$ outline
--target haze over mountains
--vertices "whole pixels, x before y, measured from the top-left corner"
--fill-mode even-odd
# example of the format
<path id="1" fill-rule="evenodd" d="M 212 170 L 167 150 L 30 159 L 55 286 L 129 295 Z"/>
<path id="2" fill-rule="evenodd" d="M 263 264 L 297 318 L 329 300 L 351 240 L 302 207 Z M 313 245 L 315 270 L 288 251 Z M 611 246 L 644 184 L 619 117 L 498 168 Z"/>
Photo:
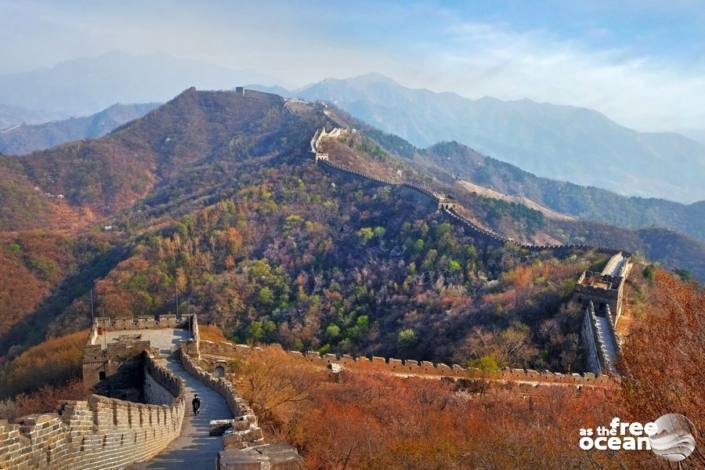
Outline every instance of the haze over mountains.
<path id="1" fill-rule="evenodd" d="M 141 117 L 158 106 L 155 102 L 145 104 L 116 104 L 98 113 L 88 116 L 57 121 L 52 121 L 41 124 L 24 124 L 5 129 L 0 131 L 0 153 L 11 155 L 22 155 L 38 150 L 43 150 L 67 142 L 76 140 L 97 138 L 134 119 Z"/>
<path id="2" fill-rule="evenodd" d="M 625 195 L 656 197 L 682 202 L 705 200 L 705 144 L 675 133 L 642 133 L 623 127 L 597 112 L 588 109 L 532 102 L 528 100 L 506 101 L 490 98 L 471 100 L 454 93 L 441 93 L 407 88 L 379 74 L 369 74 L 351 79 L 328 79 L 291 91 L 278 86 L 257 88 L 283 95 L 330 101 L 355 116 L 385 131 L 399 135 L 419 147 L 426 147 L 442 141 L 458 141 L 484 154 L 515 165 L 536 175 L 610 190 Z M 0 76 L 0 129 L 23 123 L 34 123 L 71 116 L 85 116 L 98 112 L 116 102 L 129 103 L 165 101 L 192 85 L 200 89 L 229 89 L 238 84 L 257 82 L 272 83 L 272 79 L 249 70 L 235 70 L 192 60 L 176 58 L 162 54 L 134 56 L 119 52 L 112 52 L 96 57 L 79 59 L 24 73 Z"/>
<path id="3" fill-rule="evenodd" d="M 25 123 L 30 124 L 43 123 L 52 120 L 66 118 L 66 114 L 59 112 L 49 112 L 41 110 L 30 110 L 15 106 L 11 106 L 4 104 L 0 104 L 0 129 L 4 129 Z"/>
<path id="4" fill-rule="evenodd" d="M 329 79 L 286 93 L 306 99 L 330 101 L 355 116 L 387 132 L 394 133 L 421 147 L 429 146 L 441 141 L 459 141 L 485 154 L 520 167 L 537 175 L 611 190 L 621 194 L 657 197 L 684 202 L 692 202 L 705 199 L 705 145 L 675 133 L 641 133 L 619 125 L 598 112 L 589 109 L 540 103 L 528 100 L 506 101 L 490 98 L 471 100 L 454 93 L 441 93 L 407 88 L 381 75 L 370 74 L 350 79 Z M 285 93 L 280 87 L 262 87 L 277 93 Z"/>
<path id="5" fill-rule="evenodd" d="M 0 104 L 47 112 L 58 112 L 66 116 L 83 116 L 95 113 L 115 103 L 164 102 L 190 86 L 194 86 L 204 89 L 225 89 L 247 81 L 270 80 L 265 76 L 252 71 L 235 70 L 194 60 L 177 58 L 164 54 L 154 54 L 138 56 L 117 52 L 111 52 L 99 56 L 77 59 L 60 63 L 54 66 L 21 73 L 0 75 Z"/>

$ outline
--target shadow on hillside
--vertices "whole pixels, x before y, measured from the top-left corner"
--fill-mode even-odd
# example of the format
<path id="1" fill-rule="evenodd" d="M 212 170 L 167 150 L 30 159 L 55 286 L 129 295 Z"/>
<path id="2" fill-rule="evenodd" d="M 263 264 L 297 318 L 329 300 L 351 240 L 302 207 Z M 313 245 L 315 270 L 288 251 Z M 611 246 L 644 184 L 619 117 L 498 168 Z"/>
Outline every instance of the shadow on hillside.
<path id="1" fill-rule="evenodd" d="M 114 248 L 103 254 L 98 256 L 85 265 L 79 268 L 78 272 L 68 277 L 58 284 L 48 297 L 44 300 L 36 310 L 11 327 L 4 335 L 0 336 L 0 356 L 6 355 L 14 345 L 24 348 L 37 344 L 43 340 L 51 322 L 76 299 L 87 294 L 97 278 L 103 277 L 128 255 L 130 248 L 123 246 Z"/>

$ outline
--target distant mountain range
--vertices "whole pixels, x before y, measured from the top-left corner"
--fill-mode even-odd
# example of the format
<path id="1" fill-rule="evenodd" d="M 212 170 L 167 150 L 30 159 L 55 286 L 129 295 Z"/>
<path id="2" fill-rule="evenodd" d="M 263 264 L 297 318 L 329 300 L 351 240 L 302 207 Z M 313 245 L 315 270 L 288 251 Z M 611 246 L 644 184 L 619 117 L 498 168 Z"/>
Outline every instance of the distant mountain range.
<path id="1" fill-rule="evenodd" d="M 39 110 L 30 110 L 15 106 L 0 104 L 0 130 L 16 126 L 24 123 L 27 124 L 32 124 L 45 122 L 56 119 L 62 119 L 67 117 L 66 114 L 59 112 L 50 112 Z"/>
<path id="2" fill-rule="evenodd" d="M 97 57 L 82 58 L 61 63 L 49 68 L 44 68 L 22 73 L 0 75 L 0 104 L 34 110 L 62 113 L 62 117 L 83 116 L 95 113 L 117 102 L 130 103 L 165 101 L 191 86 L 207 89 L 229 89 L 237 84 L 252 81 L 269 80 L 269 77 L 251 71 L 235 70 L 198 61 L 178 58 L 163 54 L 135 56 L 113 51 Z"/>
<path id="3" fill-rule="evenodd" d="M 484 155 L 467 146 L 453 142 L 440 143 L 423 150 L 416 149 L 410 143 L 394 137 L 397 141 L 397 151 L 410 156 L 424 165 L 452 174 L 487 194 L 486 190 L 493 191 L 533 208 L 544 208 L 551 212 L 561 214 L 588 221 L 595 221 L 632 229 L 641 229 L 655 226 L 675 230 L 705 242 L 705 201 L 688 205 L 654 198 L 627 197 L 602 189 L 538 177 L 515 166 Z M 35 125 L 23 125 L 0 132 L 0 154 L 19 155 L 49 148 L 68 141 L 96 138 L 104 135 L 127 122 L 140 117 L 155 108 L 157 104 L 134 104 L 130 105 L 114 105 L 94 115 Z M 280 87 L 271 87 L 269 91 L 277 91 L 284 94 L 291 94 Z"/>
<path id="4" fill-rule="evenodd" d="M 656 197 L 683 202 L 705 200 L 705 145 L 675 133 L 642 133 L 620 126 L 598 112 L 589 109 L 540 103 L 527 100 L 506 101 L 490 98 L 471 100 L 453 93 L 440 93 L 404 87 L 377 73 L 349 79 L 330 79 L 288 92 L 279 87 L 256 87 L 263 90 L 307 99 L 329 101 L 357 117 L 385 131 L 399 135 L 417 146 L 426 147 L 441 141 L 459 141 L 483 153 L 513 164 L 538 175 L 611 190 L 621 194 Z"/>
<path id="5" fill-rule="evenodd" d="M 480 154 L 469 147 L 454 142 L 437 144 L 414 155 L 425 164 L 437 167 L 450 172 L 458 178 L 505 195 L 516 196 L 557 212 L 582 219 L 602 222 L 626 228 L 638 229 L 656 226 L 673 229 L 705 242 L 705 201 L 687 205 L 654 198 L 625 197 L 606 190 L 538 177 L 517 167 Z"/>
<path id="6" fill-rule="evenodd" d="M 98 138 L 110 132 L 121 125 L 144 115 L 157 107 L 158 103 L 148 103 L 146 104 L 116 104 L 98 113 L 89 116 L 31 125 L 24 124 L 0 131 L 0 153 L 11 155 L 21 155 L 49 148 L 64 143 L 75 140 Z"/>
<path id="7" fill-rule="evenodd" d="M 329 79 L 292 91 L 279 87 L 254 87 L 284 96 L 296 96 L 312 100 L 326 100 L 382 130 L 399 135 L 419 147 L 426 147 L 442 141 L 459 141 L 484 154 L 518 166 L 537 175 L 610 190 L 624 195 L 662 198 L 687 203 L 705 199 L 705 144 L 696 141 L 704 137 L 697 129 L 687 134 L 693 139 L 674 133 L 642 133 L 620 126 L 599 113 L 588 109 L 527 101 L 503 101 L 492 98 L 472 100 L 453 93 L 441 93 L 407 88 L 381 75 L 371 74 L 343 80 Z M 229 89 L 241 83 L 275 82 L 270 78 L 249 70 L 238 70 L 161 54 L 134 56 L 117 51 L 96 57 L 78 59 L 24 73 L 0 75 L 0 128 L 93 114 L 116 102 L 127 103 L 165 101 L 187 87 L 194 86 L 201 89 Z"/>

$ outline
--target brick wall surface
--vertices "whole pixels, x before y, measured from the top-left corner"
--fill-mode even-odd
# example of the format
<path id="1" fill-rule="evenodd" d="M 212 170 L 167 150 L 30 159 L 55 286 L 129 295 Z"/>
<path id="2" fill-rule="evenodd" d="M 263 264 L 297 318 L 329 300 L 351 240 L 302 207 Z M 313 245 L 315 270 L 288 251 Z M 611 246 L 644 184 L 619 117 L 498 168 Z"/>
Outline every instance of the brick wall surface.
<path id="1" fill-rule="evenodd" d="M 149 355 L 145 359 L 145 373 L 173 395 L 170 405 L 140 404 L 94 395 L 85 401 L 69 401 L 63 404 L 58 413 L 25 416 L 12 423 L 0 420 L 0 469 L 65 469 L 69 470 L 96 469 L 120 469 L 132 463 L 147 460 L 161 451 L 180 434 L 185 408 L 185 393 L 182 381 L 155 363 Z"/>
<path id="2" fill-rule="evenodd" d="M 478 379 L 556 383 L 562 383 L 580 385 L 592 385 L 610 387 L 616 384 L 615 379 L 605 375 L 596 375 L 592 373 L 576 374 L 565 374 L 547 371 L 537 371 L 529 369 L 513 369 L 507 368 L 494 372 L 487 372 L 474 368 L 467 368 L 457 364 L 448 364 L 404 359 L 373 357 L 328 354 L 322 355 L 316 352 L 306 352 L 291 351 L 287 353 L 325 367 L 332 363 L 338 363 L 350 368 L 401 374 L 434 375 L 462 379 Z M 257 349 L 246 345 L 235 344 L 223 341 L 217 342 L 202 340 L 200 344 L 201 355 L 227 356 L 239 353 L 247 353 Z"/>

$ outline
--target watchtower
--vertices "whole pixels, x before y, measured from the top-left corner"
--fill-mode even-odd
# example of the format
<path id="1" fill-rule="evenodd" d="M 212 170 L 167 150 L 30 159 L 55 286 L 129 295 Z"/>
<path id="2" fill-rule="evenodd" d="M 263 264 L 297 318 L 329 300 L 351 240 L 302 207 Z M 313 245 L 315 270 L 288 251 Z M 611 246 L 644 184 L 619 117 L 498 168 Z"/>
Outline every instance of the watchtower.
<path id="1" fill-rule="evenodd" d="M 456 205 L 455 201 L 451 198 L 444 195 L 442 195 L 438 197 L 438 210 L 451 210 L 455 209 Z"/>

